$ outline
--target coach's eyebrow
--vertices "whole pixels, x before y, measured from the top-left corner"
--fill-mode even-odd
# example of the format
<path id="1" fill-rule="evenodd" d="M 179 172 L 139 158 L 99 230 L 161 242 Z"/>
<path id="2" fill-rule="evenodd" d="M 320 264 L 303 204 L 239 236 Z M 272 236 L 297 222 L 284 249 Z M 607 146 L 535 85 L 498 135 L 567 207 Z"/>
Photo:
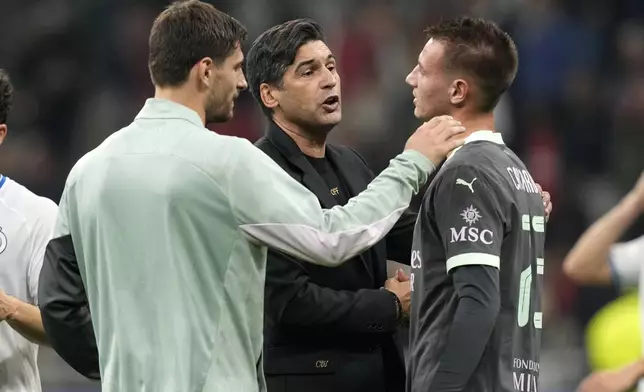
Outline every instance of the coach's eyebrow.
<path id="1" fill-rule="evenodd" d="M 309 65 L 313 64 L 315 61 L 315 59 L 310 59 L 300 62 L 296 67 L 295 72 L 297 72 L 302 68 Z"/>

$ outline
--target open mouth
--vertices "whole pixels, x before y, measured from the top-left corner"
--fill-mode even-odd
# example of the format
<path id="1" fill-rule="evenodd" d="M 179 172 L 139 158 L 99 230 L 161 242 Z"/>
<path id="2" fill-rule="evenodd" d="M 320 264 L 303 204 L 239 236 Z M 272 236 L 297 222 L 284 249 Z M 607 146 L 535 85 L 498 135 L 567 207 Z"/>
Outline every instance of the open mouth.
<path id="1" fill-rule="evenodd" d="M 327 98 L 323 103 L 327 105 L 331 105 L 339 102 L 339 97 L 335 95 Z"/>
<path id="2" fill-rule="evenodd" d="M 335 95 L 328 97 L 325 101 L 324 100 L 322 105 L 324 109 L 330 112 L 337 110 L 339 106 L 339 96 Z"/>

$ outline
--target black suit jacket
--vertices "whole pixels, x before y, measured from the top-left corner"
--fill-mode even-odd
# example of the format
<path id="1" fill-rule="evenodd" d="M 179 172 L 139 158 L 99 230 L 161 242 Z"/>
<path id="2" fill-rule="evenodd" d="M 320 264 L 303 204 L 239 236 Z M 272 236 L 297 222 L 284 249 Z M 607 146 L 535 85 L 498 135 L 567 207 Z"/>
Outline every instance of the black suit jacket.
<path id="1" fill-rule="evenodd" d="M 387 259 L 409 264 L 412 236 L 416 215 L 409 212 L 404 214 L 385 239 L 364 253 L 336 268 L 330 268 L 299 261 L 276 251 L 269 250 L 267 264 L 265 304 L 265 337 L 264 366 L 270 392 L 300 390 L 310 392 L 320 391 L 353 392 L 403 391 L 405 382 L 404 361 L 395 341 L 398 326 L 395 299 L 392 293 L 380 289 L 387 278 Z M 272 122 L 265 136 L 255 144 L 292 176 L 315 194 L 324 208 L 331 208 L 337 204 L 328 187 L 291 138 Z M 346 186 L 351 198 L 367 188 L 374 175 L 360 155 L 350 148 L 327 144 L 326 157 Z"/>

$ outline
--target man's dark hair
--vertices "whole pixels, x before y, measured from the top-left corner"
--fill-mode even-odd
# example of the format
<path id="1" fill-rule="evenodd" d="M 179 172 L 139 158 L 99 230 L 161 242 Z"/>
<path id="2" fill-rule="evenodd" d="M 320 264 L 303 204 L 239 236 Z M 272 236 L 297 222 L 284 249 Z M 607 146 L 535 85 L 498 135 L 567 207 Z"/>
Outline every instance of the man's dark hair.
<path id="1" fill-rule="evenodd" d="M 472 77 L 483 95 L 479 103 L 481 111 L 489 112 L 494 109 L 503 94 L 512 84 L 518 68 L 518 56 L 516 47 L 511 37 L 494 23 L 486 20 L 464 17 L 459 19 L 444 21 L 430 27 L 426 31 L 428 37 L 443 43 L 445 48 L 444 60 L 446 69 L 465 73 Z"/>
<path id="2" fill-rule="evenodd" d="M 152 80 L 156 86 L 165 87 L 175 87 L 184 83 L 187 79 L 191 68 L 200 60 L 206 57 L 211 57 L 216 64 L 220 64 L 233 53 L 238 43 L 240 44 L 247 38 L 247 30 L 240 22 L 209 4 L 196 0 L 174 2 L 158 16 L 152 27 L 149 39 L 149 57 L 148 64 Z"/>
<path id="3" fill-rule="evenodd" d="M 0 69 L 0 124 L 6 124 L 8 117 L 12 107 L 13 101 L 13 87 L 10 80 L 8 73 L 4 69 Z"/>
<path id="4" fill-rule="evenodd" d="M 272 110 L 264 106 L 260 96 L 259 88 L 263 82 L 281 88 L 283 79 L 288 67 L 294 63 L 298 48 L 312 41 L 325 41 L 324 33 L 320 25 L 313 20 L 305 18 L 293 20 L 275 26 L 262 33 L 254 42 L 247 55 L 246 68 L 246 74 L 250 91 L 259 104 L 265 114 L 270 117 Z"/>

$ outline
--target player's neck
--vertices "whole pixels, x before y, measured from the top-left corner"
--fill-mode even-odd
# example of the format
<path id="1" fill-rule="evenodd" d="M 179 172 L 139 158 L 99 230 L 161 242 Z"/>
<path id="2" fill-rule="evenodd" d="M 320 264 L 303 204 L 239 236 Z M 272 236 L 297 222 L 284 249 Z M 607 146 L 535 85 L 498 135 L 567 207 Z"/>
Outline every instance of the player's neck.
<path id="1" fill-rule="evenodd" d="M 495 123 L 493 114 L 489 114 L 479 115 L 454 115 L 453 117 L 457 120 L 461 122 L 463 126 L 466 130 L 464 134 L 460 135 L 466 137 L 470 135 L 475 132 L 483 130 L 491 131 L 496 132 L 495 127 Z"/>
<path id="2" fill-rule="evenodd" d="M 326 132 L 313 132 L 284 119 L 274 116 L 273 121 L 295 142 L 298 147 L 305 155 L 316 158 L 321 158 L 325 156 L 326 138 Z"/>
<path id="3" fill-rule="evenodd" d="M 164 88 L 156 87 L 154 98 L 159 99 L 163 99 L 171 101 L 184 106 L 196 112 L 200 117 L 205 127 L 205 109 L 202 101 L 199 95 L 184 88 Z"/>

